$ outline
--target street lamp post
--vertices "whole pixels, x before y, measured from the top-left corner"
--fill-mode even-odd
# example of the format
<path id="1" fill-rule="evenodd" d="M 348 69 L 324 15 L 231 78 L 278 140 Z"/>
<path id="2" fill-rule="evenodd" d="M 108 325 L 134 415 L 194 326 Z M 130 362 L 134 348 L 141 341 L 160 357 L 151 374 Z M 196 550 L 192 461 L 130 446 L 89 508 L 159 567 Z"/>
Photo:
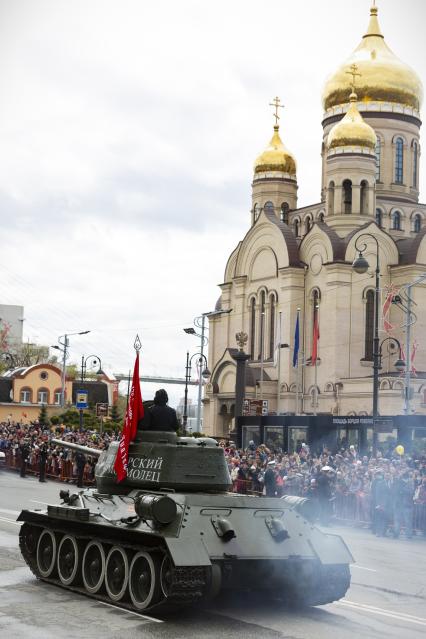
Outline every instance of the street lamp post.
<path id="1" fill-rule="evenodd" d="M 60 404 L 61 408 L 64 408 L 65 402 L 65 391 L 66 369 L 66 361 L 68 356 L 69 338 L 70 336 L 79 335 L 84 335 L 90 333 L 90 329 L 86 331 L 78 332 L 63 335 L 58 338 L 58 341 L 61 346 L 55 345 L 51 347 L 59 351 L 63 354 L 62 361 L 61 388 L 61 402 Z"/>
<path id="2" fill-rule="evenodd" d="M 199 371 L 200 380 L 207 379 L 211 376 L 207 366 L 207 359 L 205 355 L 201 352 L 193 354 L 190 358 L 189 353 L 187 350 L 185 373 L 185 381 L 184 404 L 183 425 L 185 433 L 187 429 L 188 411 L 188 385 L 190 381 L 191 377 L 191 372 L 192 362 L 194 358 L 198 357 Z M 199 428 L 200 421 L 199 420 L 199 412 L 197 418 L 197 428 Z M 200 404 L 198 404 L 198 412 L 200 409 Z M 204 370 L 201 369 L 204 362 Z"/>
<path id="3" fill-rule="evenodd" d="M 99 368 L 96 375 L 102 374 L 102 369 L 101 360 L 99 356 L 95 355 L 90 355 L 85 358 L 83 354 L 81 361 L 81 369 L 80 382 L 84 383 L 87 367 L 88 360 L 92 360 L 92 365 L 95 366 L 99 363 Z M 80 407 L 79 412 L 79 419 L 80 431 L 83 427 L 83 419 L 84 409 Z M 102 427 L 101 430 L 102 433 Z"/>
<path id="4" fill-rule="evenodd" d="M 369 263 L 363 255 L 367 248 L 367 244 L 364 242 L 359 243 L 361 239 L 367 237 L 373 240 L 376 245 L 375 291 L 374 306 L 374 326 L 373 349 L 373 455 L 376 455 L 377 443 L 377 434 L 375 430 L 375 424 L 378 414 L 379 367 L 379 339 L 378 326 L 379 304 L 380 282 L 379 249 L 379 244 L 377 238 L 373 235 L 369 233 L 364 233 L 355 240 L 355 250 L 359 252 L 358 257 L 353 261 L 352 267 L 358 274 L 362 274 L 366 273 L 369 267 Z"/>

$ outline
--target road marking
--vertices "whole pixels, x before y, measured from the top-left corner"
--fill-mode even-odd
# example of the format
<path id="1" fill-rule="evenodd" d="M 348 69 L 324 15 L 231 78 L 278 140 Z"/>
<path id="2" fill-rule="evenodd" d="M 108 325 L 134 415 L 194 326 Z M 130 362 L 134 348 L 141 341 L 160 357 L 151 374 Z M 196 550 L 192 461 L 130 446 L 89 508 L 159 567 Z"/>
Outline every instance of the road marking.
<path id="1" fill-rule="evenodd" d="M 98 600 L 97 603 L 99 603 L 106 606 L 121 610 L 126 613 L 133 614 L 140 618 L 144 618 L 144 619 L 158 623 L 164 623 L 164 621 L 147 615 L 141 614 L 135 611 L 132 611 L 122 607 Z"/>
<path id="2" fill-rule="evenodd" d="M 351 564 L 352 567 L 372 572 L 377 572 L 377 570 L 361 566 L 357 564 Z"/>
<path id="3" fill-rule="evenodd" d="M 368 612 L 382 616 L 393 618 L 398 620 L 412 623 L 417 624 L 422 626 L 426 626 L 426 618 L 422 618 L 411 615 L 404 613 L 394 613 L 388 610 L 365 604 L 362 604 L 347 600 L 342 600 L 335 603 L 359 611 Z"/>
<path id="4" fill-rule="evenodd" d="M 20 526 L 22 525 L 21 522 L 17 522 L 14 520 L 13 520 L 6 518 L 0 516 L 0 521 L 5 521 L 3 522 L 11 523 L 15 525 Z"/>

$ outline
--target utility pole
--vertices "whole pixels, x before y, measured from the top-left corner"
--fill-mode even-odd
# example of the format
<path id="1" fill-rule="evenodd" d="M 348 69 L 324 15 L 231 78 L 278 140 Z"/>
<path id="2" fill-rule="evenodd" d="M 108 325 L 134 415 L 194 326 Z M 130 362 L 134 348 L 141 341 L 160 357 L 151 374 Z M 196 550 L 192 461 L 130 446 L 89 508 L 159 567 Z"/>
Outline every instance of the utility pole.
<path id="1" fill-rule="evenodd" d="M 203 382 L 202 369 L 204 356 L 203 353 L 205 337 L 205 314 L 202 314 L 201 318 L 201 340 L 200 351 L 199 372 L 198 370 L 199 378 L 198 390 L 197 411 L 197 426 L 196 428 L 197 432 L 201 432 L 201 410 L 202 390 Z"/>
<path id="2" fill-rule="evenodd" d="M 64 334 L 64 340 L 62 343 L 59 339 L 59 342 L 63 347 L 62 372 L 61 377 L 61 408 L 63 409 L 65 405 L 65 390 L 66 370 L 66 366 L 67 352 L 69 344 L 68 334 Z"/>

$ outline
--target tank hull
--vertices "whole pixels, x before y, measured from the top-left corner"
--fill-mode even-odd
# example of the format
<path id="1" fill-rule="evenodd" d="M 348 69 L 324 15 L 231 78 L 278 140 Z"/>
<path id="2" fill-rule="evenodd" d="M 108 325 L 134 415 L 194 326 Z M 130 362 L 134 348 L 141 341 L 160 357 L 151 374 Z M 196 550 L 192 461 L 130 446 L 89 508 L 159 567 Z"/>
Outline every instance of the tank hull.
<path id="1" fill-rule="evenodd" d="M 86 490 L 58 506 L 52 505 L 44 512 L 23 510 L 18 519 L 23 522 L 20 537 L 21 552 L 37 578 L 139 611 L 193 604 L 227 590 L 272 592 L 274 596 L 299 605 L 321 605 L 343 598 L 350 584 L 349 564 L 354 560 L 340 536 L 325 533 L 303 516 L 299 510 L 304 501 L 234 495 L 230 493 L 215 494 L 133 491 L 125 496 L 102 495 L 93 490 Z M 175 508 L 168 523 L 156 521 L 156 511 L 142 519 L 138 514 L 143 497 L 154 502 L 167 497 Z"/>

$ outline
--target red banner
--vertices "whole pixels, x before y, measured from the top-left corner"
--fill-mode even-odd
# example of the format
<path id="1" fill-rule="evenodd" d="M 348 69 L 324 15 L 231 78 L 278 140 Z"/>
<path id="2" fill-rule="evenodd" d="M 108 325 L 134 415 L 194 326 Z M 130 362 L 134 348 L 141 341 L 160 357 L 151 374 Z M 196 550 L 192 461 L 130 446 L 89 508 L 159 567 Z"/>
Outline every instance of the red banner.
<path id="1" fill-rule="evenodd" d="M 121 438 L 114 466 L 118 482 L 120 482 L 127 477 L 128 451 L 130 442 L 134 440 L 136 435 L 138 422 L 144 415 L 144 410 L 140 385 L 139 374 L 139 353 L 137 353 L 136 358 L 133 375 L 132 385 Z"/>
<path id="2" fill-rule="evenodd" d="M 314 317 L 313 337 L 312 352 L 311 359 L 312 365 L 315 365 L 318 358 L 318 341 L 320 337 L 319 329 L 318 314 L 317 308 Z"/>

